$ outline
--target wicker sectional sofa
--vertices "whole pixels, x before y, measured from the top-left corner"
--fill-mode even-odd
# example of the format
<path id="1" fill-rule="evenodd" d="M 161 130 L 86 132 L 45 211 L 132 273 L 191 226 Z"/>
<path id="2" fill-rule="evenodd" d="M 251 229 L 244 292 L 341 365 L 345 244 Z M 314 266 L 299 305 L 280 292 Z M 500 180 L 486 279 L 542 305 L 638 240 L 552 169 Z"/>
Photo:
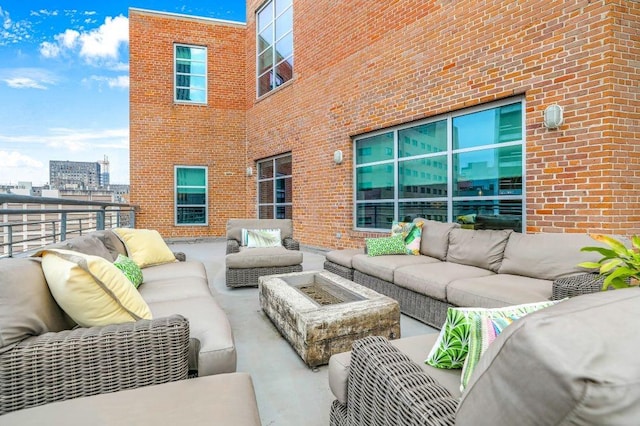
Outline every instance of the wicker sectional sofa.
<path id="1" fill-rule="evenodd" d="M 57 401 L 186 379 L 189 374 L 201 376 L 236 372 L 236 351 L 232 331 L 226 314 L 211 294 L 204 265 L 197 261 L 176 261 L 142 269 L 144 281 L 137 290 L 151 310 L 153 319 L 99 327 L 84 328 L 76 325 L 57 304 L 48 287 L 39 258 L 0 259 L 0 414 Z M 86 234 L 48 247 L 102 256 L 111 262 L 120 254 L 126 254 L 126 248 L 111 230 Z"/>
<path id="2" fill-rule="evenodd" d="M 402 312 L 438 329 L 444 324 L 447 308 L 451 306 L 494 308 L 559 298 L 596 291 L 602 283 L 594 274 L 588 273 L 576 265 L 587 260 L 597 260 L 600 255 L 580 251 L 581 247 L 594 245 L 595 241 L 585 234 L 522 234 L 507 230 L 481 230 L 463 229 L 458 224 L 415 219 L 423 224 L 420 255 L 397 255 L 369 256 L 361 249 L 334 250 L 326 254 L 325 269 L 398 300 Z"/>

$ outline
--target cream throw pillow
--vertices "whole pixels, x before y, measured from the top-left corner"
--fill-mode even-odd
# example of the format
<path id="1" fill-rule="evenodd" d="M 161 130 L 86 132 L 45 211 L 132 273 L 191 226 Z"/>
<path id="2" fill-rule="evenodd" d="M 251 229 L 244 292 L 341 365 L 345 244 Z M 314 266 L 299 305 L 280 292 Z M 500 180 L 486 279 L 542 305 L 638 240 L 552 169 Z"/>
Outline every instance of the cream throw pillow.
<path id="1" fill-rule="evenodd" d="M 113 230 L 126 247 L 128 257 L 132 259 L 140 268 L 172 262 L 176 261 L 175 256 L 163 239 L 158 231 L 145 229 L 118 228 Z"/>
<path id="2" fill-rule="evenodd" d="M 41 252 L 42 260 L 42 269 L 53 297 L 60 306 L 75 322 L 84 327 L 99 326 L 135 321 L 141 319 L 151 319 L 152 315 L 148 306 L 140 294 L 125 275 L 115 266 L 104 258 L 66 250 L 49 249 Z"/>

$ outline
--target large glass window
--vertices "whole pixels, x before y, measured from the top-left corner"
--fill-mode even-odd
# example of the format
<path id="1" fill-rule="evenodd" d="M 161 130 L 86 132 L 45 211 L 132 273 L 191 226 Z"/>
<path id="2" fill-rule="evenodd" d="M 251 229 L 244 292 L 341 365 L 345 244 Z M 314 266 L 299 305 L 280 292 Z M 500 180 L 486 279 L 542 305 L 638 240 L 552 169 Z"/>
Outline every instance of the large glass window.
<path id="1" fill-rule="evenodd" d="M 207 100 L 207 49 L 204 47 L 191 46 L 176 44 L 174 47 L 175 69 L 175 79 L 174 83 L 175 91 L 175 101 L 180 102 L 206 104 Z"/>
<path id="2" fill-rule="evenodd" d="M 175 166 L 175 209 L 176 225 L 207 225 L 208 220 L 207 209 L 208 204 L 207 199 L 207 167 L 179 166 Z"/>
<path id="3" fill-rule="evenodd" d="M 402 126 L 376 134 L 359 137 L 354 139 L 355 177 L 355 228 L 383 230 L 389 229 L 393 220 L 409 221 L 417 217 L 440 221 L 457 221 L 468 227 L 479 229 L 513 229 L 522 233 L 524 205 L 523 176 L 524 142 L 523 125 L 524 121 L 522 100 L 510 100 L 441 116 L 421 123 Z"/>
<path id="4" fill-rule="evenodd" d="M 287 81 L 291 80 L 293 76 L 293 62 L 294 58 L 293 47 L 293 11 L 292 0 L 270 0 L 256 13 L 257 29 L 257 97 L 264 95 Z"/>
<path id="5" fill-rule="evenodd" d="M 258 175 L 258 218 L 265 219 L 292 219 L 292 155 L 289 154 L 260 161 L 257 163 Z"/>

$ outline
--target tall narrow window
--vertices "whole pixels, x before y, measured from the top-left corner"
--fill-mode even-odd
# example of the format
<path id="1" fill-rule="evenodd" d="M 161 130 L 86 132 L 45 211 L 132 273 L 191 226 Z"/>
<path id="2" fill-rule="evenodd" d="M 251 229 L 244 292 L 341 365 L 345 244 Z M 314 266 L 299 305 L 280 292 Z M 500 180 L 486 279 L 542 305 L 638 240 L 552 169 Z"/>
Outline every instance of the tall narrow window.
<path id="1" fill-rule="evenodd" d="M 175 79 L 174 83 L 175 91 L 174 96 L 176 102 L 205 104 L 207 100 L 207 51 L 205 47 L 192 46 L 176 44 L 174 45 L 175 71 Z"/>
<path id="2" fill-rule="evenodd" d="M 289 80 L 293 77 L 293 11 L 292 0 L 271 0 L 258 10 L 256 19 L 257 23 L 257 95 L 260 97 Z"/>
<path id="3" fill-rule="evenodd" d="M 257 163 L 258 173 L 258 218 L 265 219 L 263 218 L 292 219 L 292 156 L 289 154 L 264 160 Z"/>
<path id="4" fill-rule="evenodd" d="M 523 177 L 524 141 L 524 110 L 522 101 L 514 99 L 435 117 L 431 119 L 355 138 L 354 142 L 355 174 L 355 227 L 363 229 L 390 229 L 393 220 L 410 221 L 417 217 L 440 221 L 459 222 L 464 227 L 479 229 L 512 229 L 518 232 L 523 230 L 524 199 Z"/>
<path id="5" fill-rule="evenodd" d="M 207 167 L 181 166 L 175 166 L 175 221 L 176 225 L 207 225 L 207 208 L 208 204 L 207 197 L 208 192 Z"/>

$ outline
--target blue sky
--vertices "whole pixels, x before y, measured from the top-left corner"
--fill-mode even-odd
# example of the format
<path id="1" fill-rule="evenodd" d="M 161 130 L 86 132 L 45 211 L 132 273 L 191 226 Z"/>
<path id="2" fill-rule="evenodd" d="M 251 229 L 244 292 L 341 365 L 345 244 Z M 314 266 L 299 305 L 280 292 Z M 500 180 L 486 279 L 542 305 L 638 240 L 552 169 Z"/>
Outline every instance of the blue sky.
<path id="1" fill-rule="evenodd" d="M 129 137 L 128 8 L 132 7 L 245 22 L 245 0 L 176 0 L 84 1 L 76 0 L 50 1 L 0 0 L 0 184 L 30 181 L 36 186 L 48 182 L 49 160 L 100 161 L 106 155 L 110 162 L 111 183 L 129 183 Z"/>

